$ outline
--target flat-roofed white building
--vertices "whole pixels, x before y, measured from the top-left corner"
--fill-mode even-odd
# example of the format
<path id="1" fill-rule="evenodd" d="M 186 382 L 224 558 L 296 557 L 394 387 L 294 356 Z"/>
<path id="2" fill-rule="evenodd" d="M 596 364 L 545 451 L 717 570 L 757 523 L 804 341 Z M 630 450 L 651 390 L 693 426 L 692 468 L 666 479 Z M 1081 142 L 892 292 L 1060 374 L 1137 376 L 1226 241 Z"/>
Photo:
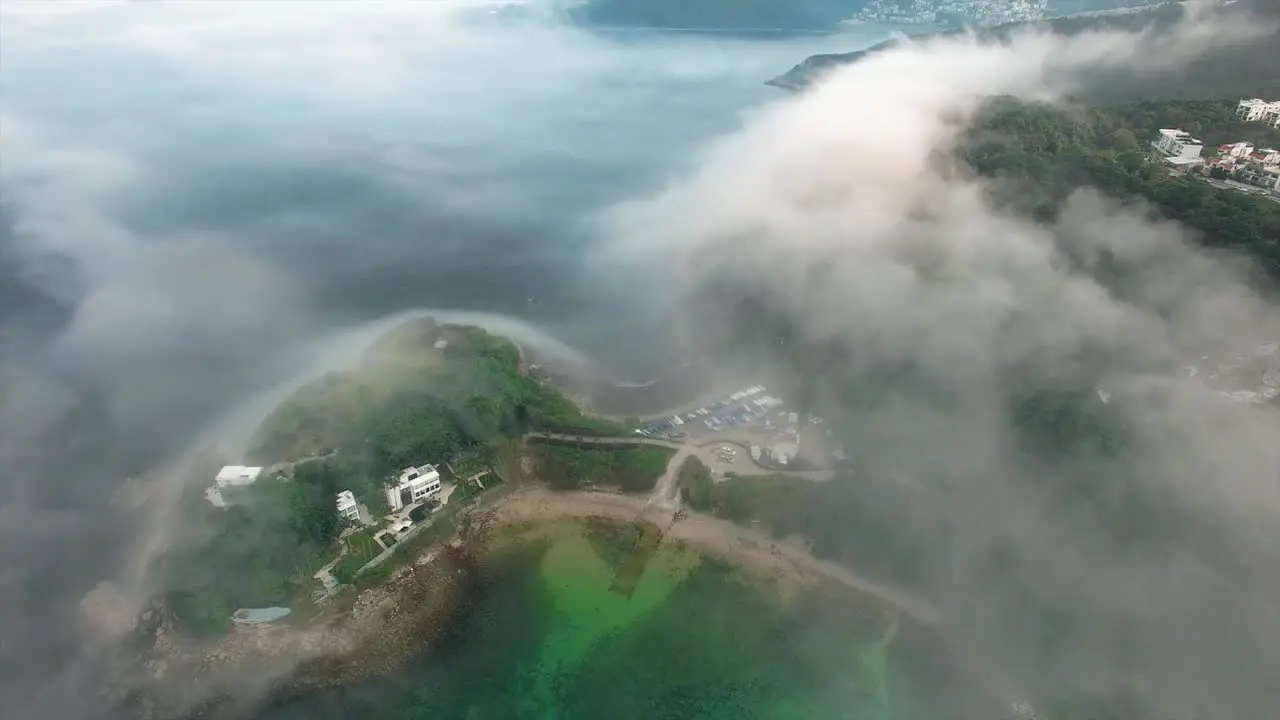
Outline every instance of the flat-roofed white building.
<path id="1" fill-rule="evenodd" d="M 395 485 L 386 486 L 386 498 L 390 509 L 394 512 L 411 503 L 423 502 L 441 491 L 441 481 L 439 473 L 435 466 L 428 464 L 407 468 L 400 475 Z"/>
<path id="2" fill-rule="evenodd" d="M 1280 127 L 1280 101 L 1269 102 L 1259 98 L 1240 100 L 1236 110 L 1236 117 L 1249 122 L 1264 122 L 1273 127 Z"/>
<path id="3" fill-rule="evenodd" d="M 217 507 L 227 507 L 230 503 L 222 490 L 229 488 L 235 488 L 249 486 L 258 480 L 262 472 L 262 467 L 233 465 L 224 467 L 216 474 L 214 484 L 206 488 L 204 495 L 207 501 Z"/>
<path id="4" fill-rule="evenodd" d="M 361 518 L 359 506 L 353 493 L 349 490 L 343 490 L 337 494 L 336 499 L 338 514 L 345 519 L 357 523 L 361 522 Z"/>
<path id="5" fill-rule="evenodd" d="M 238 465 L 223 466 L 215 478 L 216 484 L 221 487 L 227 487 L 241 485 L 250 485 L 257 481 L 262 472 L 263 468 Z"/>
<path id="6" fill-rule="evenodd" d="M 1192 159 L 1199 158 L 1203 149 L 1203 142 L 1193 137 L 1190 133 L 1177 129 L 1160 129 L 1157 137 L 1151 143 L 1152 147 L 1167 157 Z"/>

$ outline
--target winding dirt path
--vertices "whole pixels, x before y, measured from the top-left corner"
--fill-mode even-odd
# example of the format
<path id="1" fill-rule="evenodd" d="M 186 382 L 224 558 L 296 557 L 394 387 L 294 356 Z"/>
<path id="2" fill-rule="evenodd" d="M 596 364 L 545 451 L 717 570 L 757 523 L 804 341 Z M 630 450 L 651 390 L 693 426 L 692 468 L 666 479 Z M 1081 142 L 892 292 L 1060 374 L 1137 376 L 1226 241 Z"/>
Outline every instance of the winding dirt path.
<path id="1" fill-rule="evenodd" d="M 648 498 L 648 507 L 667 511 L 674 513 L 680 509 L 682 505 L 678 482 L 680 470 L 686 459 L 694 454 L 694 448 L 685 445 L 671 457 L 663 474 L 657 481 Z"/>
<path id="2" fill-rule="evenodd" d="M 697 457 L 715 470 L 715 448 L 726 444 L 735 445 L 749 452 L 751 443 L 747 440 L 730 435 L 702 437 L 696 441 L 690 440 L 682 442 L 639 436 L 596 436 L 553 433 L 531 432 L 524 436 L 529 438 L 591 446 L 614 446 L 623 445 L 659 447 L 677 450 L 677 454 L 671 459 L 666 472 L 659 480 L 650 500 L 662 507 L 668 507 L 675 511 L 679 506 L 679 498 L 674 486 L 680 465 L 691 455 Z M 734 473 L 744 476 L 756 476 L 777 475 L 822 482 L 831 480 L 835 473 L 829 469 L 803 470 L 765 467 L 748 458 L 745 463 L 736 464 L 732 469 Z"/>

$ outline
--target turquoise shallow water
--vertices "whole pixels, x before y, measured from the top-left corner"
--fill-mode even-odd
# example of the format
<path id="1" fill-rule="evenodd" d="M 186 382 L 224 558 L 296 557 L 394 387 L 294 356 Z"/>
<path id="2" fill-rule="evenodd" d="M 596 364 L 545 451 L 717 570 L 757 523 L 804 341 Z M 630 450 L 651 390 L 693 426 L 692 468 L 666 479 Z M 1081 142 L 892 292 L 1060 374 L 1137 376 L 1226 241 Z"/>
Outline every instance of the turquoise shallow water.
<path id="1" fill-rule="evenodd" d="M 395 675 L 348 688 L 320 693 L 265 712 L 263 718 L 359 718 L 363 720 L 422 720 L 448 718 L 467 720 L 653 720 L 695 718 L 702 720 L 910 720 L 954 717 L 956 684 L 930 643 L 879 614 L 858 612 L 845 597 L 783 596 L 775 589 L 691 551 L 646 543 L 638 534 L 575 523 L 521 546 L 486 565 L 483 581 L 458 618 L 432 648 Z"/>

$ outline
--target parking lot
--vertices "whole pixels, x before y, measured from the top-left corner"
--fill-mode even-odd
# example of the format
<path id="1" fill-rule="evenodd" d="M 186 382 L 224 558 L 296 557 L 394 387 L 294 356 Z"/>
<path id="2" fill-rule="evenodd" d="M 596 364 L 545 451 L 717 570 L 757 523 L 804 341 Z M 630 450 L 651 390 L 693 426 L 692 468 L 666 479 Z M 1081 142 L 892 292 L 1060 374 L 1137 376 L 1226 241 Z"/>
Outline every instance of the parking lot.
<path id="1" fill-rule="evenodd" d="M 822 479 L 830 477 L 829 444 L 822 419 L 789 411 L 783 400 L 770 394 L 763 385 L 754 385 L 728 395 L 722 399 L 669 418 L 652 422 L 637 430 L 638 434 L 651 438 L 695 445 L 694 455 L 708 466 L 717 480 L 723 480 L 728 473 L 740 475 L 797 474 Z M 786 461 L 769 457 L 775 451 Z M 758 457 L 753 457 L 753 446 Z"/>
<path id="2" fill-rule="evenodd" d="M 775 411 L 783 405 L 782 400 L 769 394 L 763 385 L 755 385 L 731 394 L 720 400 L 686 413 L 650 423 L 637 432 L 646 436 L 679 439 L 685 437 L 695 438 L 760 421 L 771 411 Z"/>

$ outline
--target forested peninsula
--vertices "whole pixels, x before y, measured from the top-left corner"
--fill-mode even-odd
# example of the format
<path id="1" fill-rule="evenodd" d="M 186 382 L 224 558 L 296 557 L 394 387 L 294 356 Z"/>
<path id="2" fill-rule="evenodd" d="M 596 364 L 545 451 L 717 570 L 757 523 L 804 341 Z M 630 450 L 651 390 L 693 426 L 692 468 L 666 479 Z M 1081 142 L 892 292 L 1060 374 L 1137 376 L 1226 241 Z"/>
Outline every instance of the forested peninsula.
<path id="1" fill-rule="evenodd" d="M 1088 78 L 1080 95 L 1087 101 L 1108 104 L 1129 102 L 1137 98 L 1148 100 L 1182 100 L 1204 98 L 1237 100 L 1241 97 L 1280 97 L 1280 34 L 1265 24 L 1280 19 L 1280 5 L 1267 0 L 1239 0 L 1221 9 L 1224 16 L 1270 31 L 1232 41 L 1208 50 L 1177 70 L 1126 75 L 1104 70 Z M 981 40 L 1002 42 L 1019 33 L 1036 30 L 1067 36 L 1108 29 L 1127 31 L 1147 30 L 1158 34 L 1183 18 L 1186 10 L 1182 3 L 1170 3 L 1127 14 L 1064 17 L 1032 22 L 1018 22 L 977 29 L 963 28 L 896 38 L 854 52 L 812 55 L 767 83 L 784 89 L 800 90 L 834 69 L 903 44 L 971 33 Z"/>
<path id="2" fill-rule="evenodd" d="M 531 431 L 605 435 L 626 432 L 623 424 L 587 417 L 558 389 L 530 374 L 516 345 L 476 327 L 439 324 L 424 317 L 394 331 L 373 345 L 358 368 L 328 375 L 300 389 L 273 412 L 255 432 L 246 462 L 263 468 L 263 478 L 237 491 L 236 502 L 218 508 L 205 501 L 202 484 L 194 481 L 181 502 L 182 529 L 175 545 L 153 568 L 165 612 L 179 630 L 199 636 L 223 634 L 237 608 L 275 606 L 309 609 L 318 590 L 314 574 L 342 552 L 342 560 L 333 568 L 338 581 L 351 582 L 357 570 L 384 549 L 371 537 L 388 511 L 384 488 L 405 468 L 431 464 L 460 487 L 454 491 L 455 502 L 487 485 L 472 479 L 510 460 L 510 445 Z M 341 491 L 350 491 L 363 509 L 366 529 L 340 516 L 333 498 Z M 209 453 L 192 472 L 212 479 L 220 466 L 242 460 Z M 385 576 L 385 572 L 364 578 L 365 585 Z"/>

